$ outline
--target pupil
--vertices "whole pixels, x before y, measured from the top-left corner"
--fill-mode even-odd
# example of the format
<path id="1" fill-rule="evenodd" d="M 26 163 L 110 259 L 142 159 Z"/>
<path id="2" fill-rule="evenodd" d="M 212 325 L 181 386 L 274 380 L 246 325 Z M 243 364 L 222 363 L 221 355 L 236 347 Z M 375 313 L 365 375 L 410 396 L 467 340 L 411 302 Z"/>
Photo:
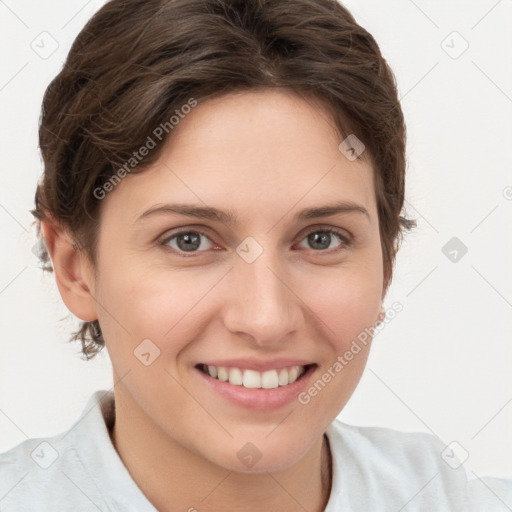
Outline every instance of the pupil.
<path id="1" fill-rule="evenodd" d="M 182 250 L 190 252 L 196 249 L 200 246 L 200 236 L 197 234 L 192 234 L 188 233 L 183 235 L 179 236 L 177 241 L 180 248 Z M 185 243 L 181 245 L 180 241 L 185 241 Z"/>
<path id="2" fill-rule="evenodd" d="M 315 248 L 317 248 L 324 249 L 329 247 L 330 241 L 330 234 L 326 233 L 322 233 L 320 234 L 317 233 L 310 235 L 310 241 L 314 247 L 318 242 L 320 238 L 320 247 L 316 246 Z M 322 241 L 324 242 L 322 245 Z"/>

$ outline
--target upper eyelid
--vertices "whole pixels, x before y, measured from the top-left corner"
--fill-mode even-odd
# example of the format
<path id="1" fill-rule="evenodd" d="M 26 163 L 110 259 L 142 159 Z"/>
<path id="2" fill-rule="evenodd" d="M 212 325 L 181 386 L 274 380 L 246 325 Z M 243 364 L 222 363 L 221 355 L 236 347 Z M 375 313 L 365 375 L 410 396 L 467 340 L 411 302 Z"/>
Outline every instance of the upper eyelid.
<path id="1" fill-rule="evenodd" d="M 181 234 L 188 233 L 198 233 L 208 238 L 213 242 L 212 237 L 204 229 L 191 227 L 192 228 L 174 228 L 177 230 L 172 232 L 167 231 L 162 235 L 157 238 L 161 243 L 166 242 L 175 237 Z"/>

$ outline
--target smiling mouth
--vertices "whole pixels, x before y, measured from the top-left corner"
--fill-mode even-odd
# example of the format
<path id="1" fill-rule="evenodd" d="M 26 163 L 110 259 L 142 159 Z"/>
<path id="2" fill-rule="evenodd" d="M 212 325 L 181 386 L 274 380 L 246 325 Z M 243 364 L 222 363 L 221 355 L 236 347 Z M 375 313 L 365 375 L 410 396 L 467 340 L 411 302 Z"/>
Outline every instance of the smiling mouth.
<path id="1" fill-rule="evenodd" d="M 273 389 L 291 384 L 301 378 L 314 364 L 302 366 L 293 366 L 277 369 L 273 369 L 261 372 L 250 369 L 242 369 L 235 367 L 228 368 L 226 367 L 200 364 L 195 367 L 203 373 L 214 379 L 233 385 L 253 389 Z"/>

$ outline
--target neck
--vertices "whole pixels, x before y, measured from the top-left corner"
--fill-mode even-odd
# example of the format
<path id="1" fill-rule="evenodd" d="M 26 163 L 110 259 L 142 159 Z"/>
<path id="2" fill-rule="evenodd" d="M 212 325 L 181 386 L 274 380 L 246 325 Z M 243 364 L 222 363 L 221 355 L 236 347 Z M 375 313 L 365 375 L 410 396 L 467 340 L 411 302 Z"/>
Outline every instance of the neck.
<path id="1" fill-rule="evenodd" d="M 116 416 L 115 425 L 110 433 L 113 444 L 136 484 L 159 512 L 169 512 L 177 510 L 211 512 L 220 510 L 267 511 L 323 511 L 327 504 L 331 490 L 332 470 L 329 444 L 326 435 L 322 436 L 296 464 L 282 471 L 253 474 L 237 473 L 221 467 L 188 450 L 167 435 L 144 414 L 132 401 L 128 404 L 124 403 L 125 394 L 118 398 L 116 394 L 115 406 Z"/>

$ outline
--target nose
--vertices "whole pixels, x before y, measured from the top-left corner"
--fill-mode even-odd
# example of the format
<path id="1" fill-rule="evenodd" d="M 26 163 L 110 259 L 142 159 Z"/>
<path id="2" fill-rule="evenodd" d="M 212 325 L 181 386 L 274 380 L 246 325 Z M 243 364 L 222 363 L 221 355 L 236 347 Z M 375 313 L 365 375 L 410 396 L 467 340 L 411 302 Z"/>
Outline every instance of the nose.
<path id="1" fill-rule="evenodd" d="M 226 328 L 234 334 L 240 336 L 245 335 L 254 345 L 263 346 L 281 345 L 284 340 L 300 329 L 303 318 L 302 309 L 303 303 L 294 291 L 290 272 L 286 271 L 285 264 L 277 257 L 273 251 L 266 249 L 255 261 L 249 263 L 239 258 L 228 275 L 229 279 L 226 285 L 229 289 L 228 298 L 224 306 L 224 323 Z"/>

